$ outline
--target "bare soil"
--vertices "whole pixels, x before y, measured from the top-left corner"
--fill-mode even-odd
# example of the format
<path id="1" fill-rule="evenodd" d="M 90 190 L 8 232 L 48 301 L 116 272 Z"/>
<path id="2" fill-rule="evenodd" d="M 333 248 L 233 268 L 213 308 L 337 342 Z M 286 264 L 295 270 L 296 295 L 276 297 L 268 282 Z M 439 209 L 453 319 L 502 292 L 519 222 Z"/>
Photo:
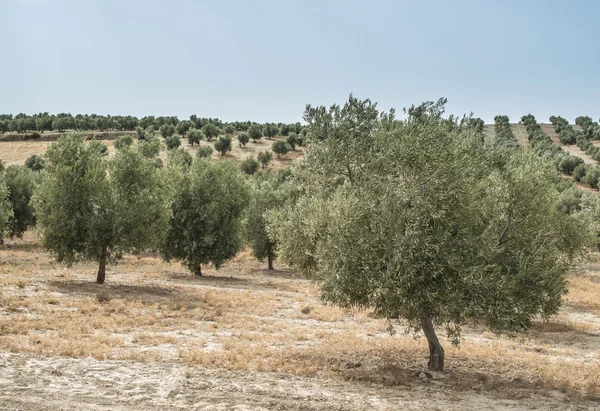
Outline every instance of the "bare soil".
<path id="1" fill-rule="evenodd" d="M 57 265 L 40 246 L 31 232 L 22 240 L 9 240 L 0 249 L 0 409 L 27 410 L 300 409 L 335 410 L 367 409 L 498 410 L 557 409 L 591 410 L 600 408 L 600 258 L 596 254 L 568 280 L 570 290 L 560 315 L 549 322 L 536 322 L 531 332 L 525 336 L 499 337 L 480 329 L 466 327 L 462 344 L 456 348 L 443 338 L 447 356 L 445 373 L 426 373 L 427 350 L 424 338 L 404 333 L 402 322 L 395 325 L 398 334 L 390 335 L 387 322 L 363 311 L 346 311 L 321 304 L 316 285 L 284 266 L 270 272 L 245 251 L 220 270 L 204 267 L 205 277 L 196 277 L 175 263 L 163 263 L 155 255 L 129 256 L 119 265 L 109 267 L 106 285 L 94 284 L 96 266 L 84 262 L 69 268 Z"/>

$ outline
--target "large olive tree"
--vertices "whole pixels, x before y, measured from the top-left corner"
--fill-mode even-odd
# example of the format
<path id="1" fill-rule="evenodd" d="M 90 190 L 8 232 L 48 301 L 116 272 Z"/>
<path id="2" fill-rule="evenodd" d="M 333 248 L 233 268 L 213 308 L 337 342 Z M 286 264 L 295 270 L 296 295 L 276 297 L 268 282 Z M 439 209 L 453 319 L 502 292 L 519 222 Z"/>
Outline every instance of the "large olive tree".
<path id="1" fill-rule="evenodd" d="M 352 97 L 343 107 L 306 107 L 305 120 L 309 123 L 311 143 L 306 156 L 293 170 L 293 179 L 305 192 L 295 203 L 269 215 L 271 233 L 279 240 L 279 256 L 320 282 L 323 300 L 345 308 L 372 308 L 379 315 L 388 319 L 404 318 L 411 329 L 423 331 L 429 346 L 429 370 L 443 371 L 444 351 L 433 326 L 444 326 L 458 344 L 461 325 L 469 322 L 483 325 L 497 332 L 517 332 L 527 330 L 533 318 L 550 316 L 557 313 L 565 287 L 565 276 L 576 254 L 582 249 L 586 230 L 579 220 L 557 210 L 556 170 L 533 154 L 484 146 L 479 131 L 443 117 L 443 101 L 411 108 L 407 121 L 394 120 L 393 113 L 380 113 L 369 100 L 361 101 Z"/>
<path id="2" fill-rule="evenodd" d="M 58 261 L 69 265 L 81 258 L 98 262 L 97 283 L 102 284 L 105 280 L 105 268 L 107 263 L 117 261 L 125 252 L 135 252 L 158 247 L 168 226 L 169 186 L 161 168 L 157 168 L 152 158 L 145 157 L 137 148 L 125 147 L 118 151 L 114 158 L 109 160 L 104 146 L 98 142 L 85 143 L 83 136 L 75 134 L 63 137 L 50 146 L 47 152 L 47 175 L 42 182 L 34 200 L 38 227 L 43 246 L 51 251 Z"/>

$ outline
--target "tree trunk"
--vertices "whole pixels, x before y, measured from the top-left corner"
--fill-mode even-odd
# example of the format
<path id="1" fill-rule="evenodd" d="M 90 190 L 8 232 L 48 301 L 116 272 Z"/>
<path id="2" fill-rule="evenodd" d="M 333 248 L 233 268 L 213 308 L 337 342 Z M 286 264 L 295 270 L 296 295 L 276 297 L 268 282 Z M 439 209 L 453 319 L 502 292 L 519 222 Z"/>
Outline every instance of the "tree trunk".
<path id="1" fill-rule="evenodd" d="M 195 271 L 195 275 L 198 276 L 202 276 L 201 267 L 202 266 L 198 266 L 197 270 Z"/>
<path id="2" fill-rule="evenodd" d="M 106 270 L 105 272 L 106 261 L 107 255 L 106 257 L 107 252 L 105 248 L 100 257 L 99 263 L 99 267 L 97 275 L 97 281 L 96 279 L 97 284 L 103 284 L 105 280 Z"/>
<path id="3" fill-rule="evenodd" d="M 444 351 L 436 335 L 431 319 L 428 315 L 424 315 L 421 322 L 422 328 L 425 335 L 427 339 L 429 347 L 430 357 L 428 364 L 428 371 L 443 371 L 444 365 Z"/>
<path id="4" fill-rule="evenodd" d="M 273 257 L 271 253 L 268 253 L 267 257 L 268 259 L 268 268 L 269 270 L 273 270 Z"/>

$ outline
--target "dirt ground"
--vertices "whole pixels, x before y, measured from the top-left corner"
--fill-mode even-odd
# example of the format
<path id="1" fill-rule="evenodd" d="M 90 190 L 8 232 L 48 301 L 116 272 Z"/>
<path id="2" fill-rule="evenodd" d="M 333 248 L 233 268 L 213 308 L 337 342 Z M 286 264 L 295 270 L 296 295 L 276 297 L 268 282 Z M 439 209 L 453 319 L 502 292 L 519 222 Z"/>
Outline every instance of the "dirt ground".
<path id="1" fill-rule="evenodd" d="M 0 141 L 0 158 L 6 166 L 14 164 L 23 164 L 27 158 L 34 154 L 40 155 L 44 153 L 53 141 L 36 141 L 29 140 L 25 141 Z M 201 146 L 210 146 L 213 150 L 212 158 L 217 159 L 230 159 L 236 161 L 241 161 L 252 156 L 256 157 L 260 151 L 271 150 L 272 144 L 281 138 L 268 139 L 264 137 L 255 143 L 251 140 L 245 147 L 240 147 L 235 136 L 232 142 L 232 151 L 224 156 L 214 150 L 214 140 L 201 142 Z M 269 167 L 275 169 L 291 164 L 293 160 L 302 155 L 303 151 L 303 147 L 296 147 L 296 150 L 278 158 L 275 154 L 272 162 Z M 181 138 L 181 147 L 190 152 L 191 156 L 195 156 L 198 146 L 191 147 L 185 138 Z M 110 155 L 114 155 L 116 151 L 114 144 L 116 140 L 99 140 L 108 146 Z M 167 155 L 166 147 L 163 146 L 160 156 L 164 160 Z"/>
<path id="2" fill-rule="evenodd" d="M 176 263 L 164 263 L 154 255 L 131 256 L 107 270 L 107 284 L 95 285 L 95 266 L 86 262 L 69 268 L 56 264 L 40 246 L 31 232 L 22 240 L 8 240 L 0 249 L 0 410 L 161 410 L 170 409 L 253 410 L 257 409 L 324 410 L 410 409 L 429 410 L 595 410 L 600 409 L 600 255 L 594 255 L 568 279 L 570 291 L 559 316 L 546 323 L 538 322 L 526 336 L 500 337 L 479 329 L 466 328 L 460 347 L 452 347 L 448 340 L 442 339 L 447 355 L 445 373 L 425 373 L 427 352 L 425 338 L 404 333 L 402 324 L 395 324 L 396 334 L 390 336 L 387 323 L 368 312 L 345 311 L 321 304 L 316 285 L 284 266 L 270 272 L 245 251 L 220 270 L 204 267 L 205 277 L 196 277 Z"/>

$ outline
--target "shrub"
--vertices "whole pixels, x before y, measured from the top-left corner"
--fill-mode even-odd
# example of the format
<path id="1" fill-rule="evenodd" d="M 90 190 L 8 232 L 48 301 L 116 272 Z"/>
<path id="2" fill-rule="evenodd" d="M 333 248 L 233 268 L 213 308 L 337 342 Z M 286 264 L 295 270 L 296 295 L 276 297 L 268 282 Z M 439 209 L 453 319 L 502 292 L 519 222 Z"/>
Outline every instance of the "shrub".
<path id="1" fill-rule="evenodd" d="M 133 139 L 132 137 L 128 135 L 123 135 L 125 136 L 120 136 L 115 143 L 115 148 L 118 150 L 122 149 L 122 148 L 131 146 L 133 143 Z"/>
<path id="2" fill-rule="evenodd" d="M 232 150 L 232 144 L 231 137 L 229 136 L 220 136 L 216 142 L 214 144 L 215 149 L 219 152 L 220 152 L 223 157 L 227 152 Z"/>
<path id="3" fill-rule="evenodd" d="M 204 134 L 199 130 L 195 128 L 192 128 L 187 131 L 186 136 L 187 139 L 189 144 L 193 147 L 194 144 L 199 144 L 202 139 L 204 138 Z"/>
<path id="4" fill-rule="evenodd" d="M 210 146 L 199 146 L 196 152 L 196 157 L 199 158 L 210 158 L 212 154 L 213 150 Z"/>
<path id="5" fill-rule="evenodd" d="M 576 168 L 580 165 L 584 163 L 580 157 L 569 155 L 563 156 L 563 158 L 558 167 L 561 172 L 570 176 Z"/>
<path id="6" fill-rule="evenodd" d="M 272 152 L 267 150 L 268 151 L 263 151 L 259 152 L 257 156 L 258 160 L 262 165 L 262 168 L 265 168 L 272 161 L 273 157 Z"/>
<path id="7" fill-rule="evenodd" d="M 167 147 L 169 150 L 179 147 L 181 144 L 180 138 L 179 137 L 175 135 L 171 135 L 165 139 L 165 143 Z"/>
<path id="8" fill-rule="evenodd" d="M 245 147 L 245 146 L 249 141 L 250 137 L 248 133 L 245 132 L 243 133 L 238 134 L 237 138 L 239 142 L 240 147 Z"/>
<path id="9" fill-rule="evenodd" d="M 250 157 L 242 161 L 242 162 L 240 166 L 241 171 L 246 174 L 251 175 L 255 174 L 259 167 L 259 163 L 254 157 Z"/>
<path id="10" fill-rule="evenodd" d="M 252 125 L 248 130 L 249 137 L 253 140 L 255 144 L 262 136 L 263 136 L 261 128 L 257 125 Z"/>
<path id="11" fill-rule="evenodd" d="M 34 154 L 26 159 L 25 163 L 25 167 L 30 169 L 33 171 L 40 171 L 44 169 L 45 164 L 45 160 L 41 157 L 39 156 Z"/>
<path id="12" fill-rule="evenodd" d="M 278 158 L 288 153 L 290 149 L 288 145 L 285 141 L 281 140 L 275 142 L 272 146 L 272 151 L 277 154 Z"/>

